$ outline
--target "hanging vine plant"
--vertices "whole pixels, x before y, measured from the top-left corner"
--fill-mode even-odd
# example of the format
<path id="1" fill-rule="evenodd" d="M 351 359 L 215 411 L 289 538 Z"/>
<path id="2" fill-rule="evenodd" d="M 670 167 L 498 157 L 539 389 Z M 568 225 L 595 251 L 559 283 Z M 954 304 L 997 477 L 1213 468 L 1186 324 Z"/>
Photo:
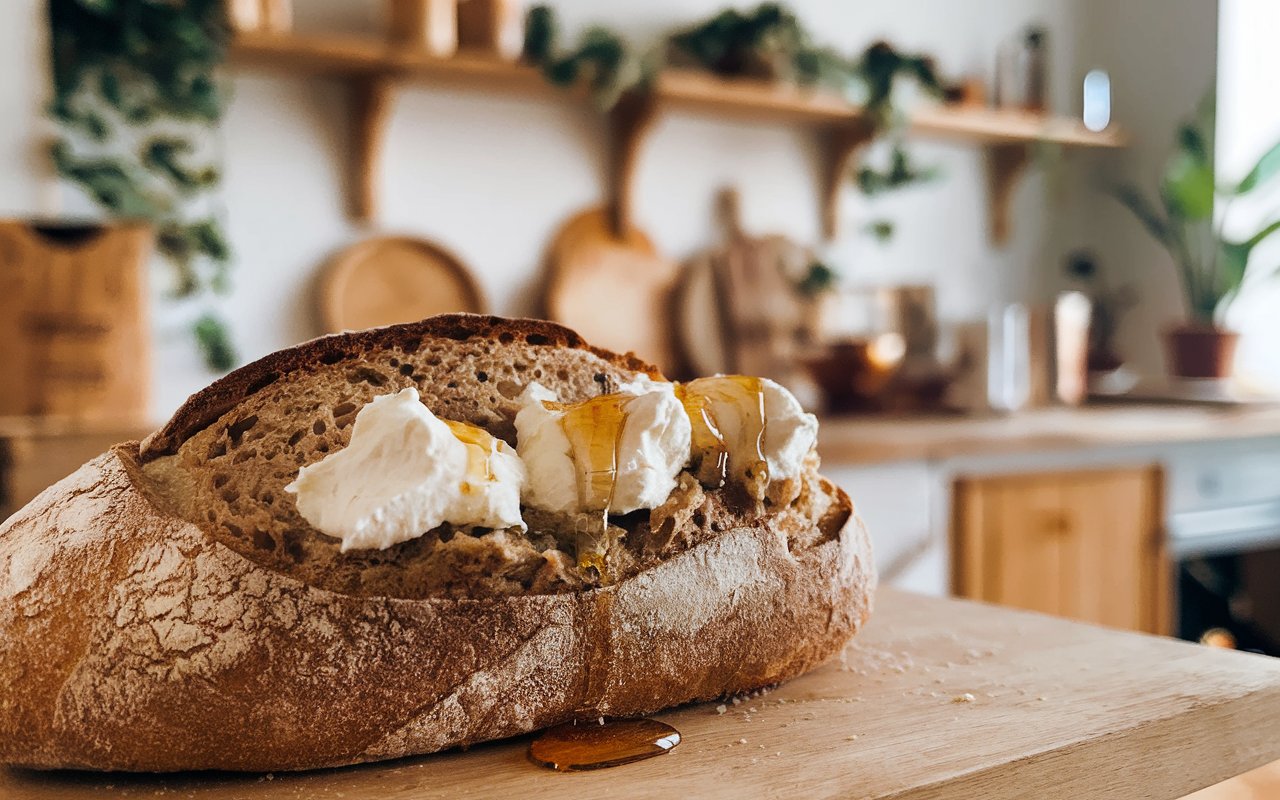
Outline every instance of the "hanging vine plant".
<path id="1" fill-rule="evenodd" d="M 209 304 L 213 296 L 228 292 L 231 253 L 212 198 L 221 180 L 212 133 L 222 118 L 227 96 L 215 73 L 225 59 L 229 33 L 221 0 L 49 0 L 54 88 L 50 112 L 61 130 L 50 151 L 57 174 L 80 187 L 103 210 L 114 218 L 146 220 L 157 229 L 157 251 L 173 269 L 173 295 L 178 298 Z M 225 325 L 213 310 L 206 310 L 193 326 L 193 333 L 209 368 L 226 372 L 237 360 Z"/>
<path id="2" fill-rule="evenodd" d="M 929 56 L 902 53 L 884 41 L 875 42 L 855 57 L 847 57 L 832 48 L 819 46 L 792 11 L 780 3 L 767 2 L 747 11 L 728 8 L 701 22 L 666 34 L 656 46 L 637 52 L 620 35 L 596 25 L 585 32 L 577 48 L 565 50 L 556 47 L 561 34 L 554 11 L 548 6 L 534 6 L 527 14 L 524 59 L 539 68 L 550 82 L 566 88 L 584 79 L 598 105 L 607 110 L 627 93 L 646 91 L 662 65 L 699 69 L 727 78 L 755 78 L 831 89 L 860 103 L 877 136 L 888 137 L 891 146 L 887 165 L 880 169 L 864 163 L 851 177 L 866 195 L 875 195 L 936 178 L 939 170 L 914 164 L 904 144 L 902 115 L 893 106 L 894 89 L 900 79 L 914 80 L 925 92 L 942 98 L 950 93 Z M 882 240 L 892 235 L 892 227 L 876 222 L 873 233 Z"/>

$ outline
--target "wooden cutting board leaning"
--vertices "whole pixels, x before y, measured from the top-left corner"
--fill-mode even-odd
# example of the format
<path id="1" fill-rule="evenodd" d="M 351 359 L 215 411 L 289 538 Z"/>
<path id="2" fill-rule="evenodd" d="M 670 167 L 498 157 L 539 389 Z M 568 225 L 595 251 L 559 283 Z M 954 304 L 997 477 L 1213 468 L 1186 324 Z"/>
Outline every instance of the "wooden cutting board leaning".
<path id="1" fill-rule="evenodd" d="M 615 234 L 607 210 L 595 206 L 571 216 L 556 233 L 547 251 L 546 311 L 550 319 L 567 325 L 595 345 L 619 352 L 631 352 L 669 372 L 677 366 L 674 345 L 670 332 L 670 299 L 678 265 L 659 254 L 647 235 L 633 225 L 621 235 Z"/>
<path id="2" fill-rule="evenodd" d="M 171 796 L 218 800 L 294 797 L 344 797 L 350 800 L 465 800 L 494 797 L 717 798 L 772 797 L 930 800 L 977 797 L 986 800 L 1129 800 L 1137 797 L 1172 800 L 1280 758 L 1280 659 L 1227 651 L 972 603 L 880 590 L 869 626 L 832 663 L 760 696 L 695 705 L 655 715 L 680 731 L 684 740 L 666 755 L 619 767 L 579 773 L 558 773 L 532 764 L 526 759 L 527 736 L 453 752 L 354 768 L 295 774 L 135 776 L 0 770 L 0 798 L 25 800 Z"/>
<path id="3" fill-rule="evenodd" d="M 716 200 L 722 229 L 722 242 L 689 260 L 678 284 L 674 306 L 680 355 L 692 374 L 734 373 L 766 376 L 785 381 L 796 362 L 797 331 L 802 323 L 803 307 L 794 287 L 794 280 L 812 263 L 812 252 L 782 235 L 752 236 L 745 232 L 741 221 L 739 196 L 735 189 L 723 189 Z"/>
<path id="4" fill-rule="evenodd" d="M 331 333 L 413 321 L 437 314 L 455 312 L 486 313 L 486 303 L 479 287 L 469 271 L 457 257 L 439 245 L 427 240 L 404 236 L 370 238 L 344 249 L 330 259 L 325 266 L 320 287 L 320 313 L 325 331 Z"/>

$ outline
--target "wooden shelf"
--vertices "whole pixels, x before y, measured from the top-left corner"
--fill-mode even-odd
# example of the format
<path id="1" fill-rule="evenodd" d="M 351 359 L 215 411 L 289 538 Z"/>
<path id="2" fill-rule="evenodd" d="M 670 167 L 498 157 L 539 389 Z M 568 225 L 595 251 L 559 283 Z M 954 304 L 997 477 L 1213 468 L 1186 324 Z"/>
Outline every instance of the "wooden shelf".
<path id="1" fill-rule="evenodd" d="M 426 53 L 396 47 L 390 43 L 368 37 L 303 35 L 284 36 L 261 33 L 240 33 L 231 43 L 230 56 L 232 64 L 329 76 L 357 78 L 378 76 L 406 81 L 460 83 L 519 92 L 539 92 L 549 95 L 556 93 L 556 88 L 548 84 L 534 68 L 485 55 L 463 52 L 451 58 L 439 58 Z"/>
<path id="2" fill-rule="evenodd" d="M 291 35 L 287 37 L 263 33 L 238 33 L 231 42 L 230 57 L 232 63 L 253 67 L 277 68 L 288 71 L 352 77 L 386 72 L 389 66 L 387 44 L 365 38 L 348 37 Z"/>
<path id="3" fill-rule="evenodd" d="M 344 78 L 352 85 L 352 126 L 356 149 L 351 158 L 353 189 L 351 214 L 362 221 L 376 217 L 376 165 L 395 93 L 405 83 L 420 82 L 513 93 L 523 96 L 564 97 L 580 102 L 588 100 L 584 90 L 561 90 L 547 83 L 534 67 L 467 52 L 445 59 L 397 47 L 380 40 L 358 37 L 240 34 L 230 46 L 233 64 Z M 839 198 L 859 150 L 874 138 L 874 130 L 863 109 L 828 91 L 755 80 L 728 80 L 692 70 L 666 70 L 659 76 L 653 91 L 624 102 L 612 112 L 609 127 L 613 149 L 608 180 L 610 198 L 619 231 L 630 225 L 631 181 L 639 151 L 657 116 L 668 111 L 801 124 L 815 127 L 822 134 L 825 179 L 822 191 L 824 234 L 836 236 Z M 1030 147 L 1044 143 L 1072 148 L 1119 148 L 1127 145 L 1127 136 L 1115 127 L 1099 132 L 1088 131 L 1078 121 L 1023 112 L 959 106 L 930 106 L 915 110 L 909 117 L 912 135 L 968 142 L 986 149 L 989 216 L 993 241 L 1007 240 L 1012 189 L 1030 162 Z"/>
<path id="4" fill-rule="evenodd" d="M 755 80 L 726 80 L 694 71 L 666 70 L 658 80 L 656 95 L 661 103 L 687 110 L 775 118 L 779 120 L 838 126 L 856 122 L 864 118 L 864 110 L 832 92 Z M 1066 146 L 1094 148 L 1117 148 L 1127 146 L 1127 137 L 1114 127 L 1100 132 L 1089 131 L 1078 121 L 1015 110 L 1004 110 L 965 106 L 925 106 L 910 113 L 910 127 L 914 134 L 989 144 L 1044 142 Z"/>

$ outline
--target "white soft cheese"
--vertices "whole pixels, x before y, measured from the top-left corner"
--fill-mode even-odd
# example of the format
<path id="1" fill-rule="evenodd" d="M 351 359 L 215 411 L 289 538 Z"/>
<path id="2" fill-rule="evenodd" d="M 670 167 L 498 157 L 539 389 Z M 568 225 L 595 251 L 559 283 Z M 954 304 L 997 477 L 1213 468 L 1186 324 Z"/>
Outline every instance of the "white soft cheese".
<path id="1" fill-rule="evenodd" d="M 815 415 L 805 412 L 799 402 L 789 390 L 772 380 L 761 379 L 767 423 L 763 439 L 763 446 L 771 480 L 785 480 L 797 478 L 800 474 L 804 460 L 816 444 L 818 421 Z"/>
<path id="2" fill-rule="evenodd" d="M 670 383 L 651 381 L 637 382 L 623 386 L 633 397 L 626 403 L 622 428 L 617 447 L 617 467 L 609 513 L 620 514 L 661 505 L 675 488 L 677 477 L 689 460 L 691 428 L 688 418 Z M 564 411 L 545 408 L 544 401 L 557 401 L 556 394 L 537 383 L 531 383 L 521 396 L 522 406 L 515 419 L 519 453 L 525 463 L 529 476 L 525 486 L 524 503 L 531 507 L 550 511 L 571 513 L 582 511 L 578 488 L 578 469 L 569 439 L 562 425 Z"/>
<path id="3" fill-rule="evenodd" d="M 799 476 L 805 457 L 815 446 L 819 422 L 814 415 L 805 412 L 797 399 L 786 388 L 771 380 L 761 378 L 760 383 L 766 421 L 761 449 L 766 461 L 770 481 L 792 479 Z M 731 444 L 742 441 L 743 416 L 745 409 L 737 403 L 720 401 L 713 397 L 708 397 L 709 409 L 726 442 Z M 730 452 L 730 460 L 736 455 Z"/>
<path id="4" fill-rule="evenodd" d="M 376 398 L 359 410 L 348 446 L 299 471 L 297 479 L 284 489 L 296 495 L 299 512 L 311 524 L 324 533 L 342 540 L 341 550 L 381 549 L 418 537 L 444 523 L 489 528 L 524 527 L 520 509 L 520 496 L 526 477 L 524 465 L 509 445 L 499 441 L 491 452 L 459 439 L 450 428 L 420 402 L 417 389 L 407 388 L 397 393 Z M 477 457 L 482 465 L 487 456 L 489 468 L 478 475 L 467 466 Z"/>

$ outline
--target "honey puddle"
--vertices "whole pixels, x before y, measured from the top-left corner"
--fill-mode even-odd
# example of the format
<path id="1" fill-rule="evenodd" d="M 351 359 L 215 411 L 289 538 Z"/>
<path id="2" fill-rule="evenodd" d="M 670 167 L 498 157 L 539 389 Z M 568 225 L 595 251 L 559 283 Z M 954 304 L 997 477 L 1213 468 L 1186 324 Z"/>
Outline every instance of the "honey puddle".
<path id="1" fill-rule="evenodd" d="M 642 718 L 606 721 L 603 725 L 590 722 L 560 725 L 547 730 L 530 743 L 527 757 L 535 764 L 559 771 L 582 771 L 617 766 L 665 754 L 681 743 L 681 735 L 674 727 L 655 720 Z"/>

